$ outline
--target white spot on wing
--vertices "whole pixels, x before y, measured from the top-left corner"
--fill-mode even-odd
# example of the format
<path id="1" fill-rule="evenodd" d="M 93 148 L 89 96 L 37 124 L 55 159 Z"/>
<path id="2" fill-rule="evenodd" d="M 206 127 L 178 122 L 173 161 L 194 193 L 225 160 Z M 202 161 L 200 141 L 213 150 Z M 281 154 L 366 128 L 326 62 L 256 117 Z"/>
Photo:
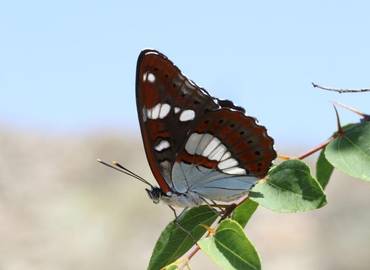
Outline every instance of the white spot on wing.
<path id="1" fill-rule="evenodd" d="M 231 153 L 230 152 L 226 152 L 222 157 L 220 160 L 221 161 L 228 159 L 230 156 L 231 158 Z"/>
<path id="2" fill-rule="evenodd" d="M 181 112 L 179 119 L 183 122 L 193 120 L 195 117 L 195 112 L 192 110 L 185 110 Z"/>
<path id="3" fill-rule="evenodd" d="M 237 159 L 236 161 L 234 158 L 230 158 L 228 159 L 227 159 L 219 163 L 218 166 L 219 169 L 223 170 L 227 168 L 233 167 L 237 165 L 238 165 Z"/>
<path id="4" fill-rule="evenodd" d="M 212 138 L 214 139 L 212 139 L 204 150 L 202 154 L 203 156 L 208 157 L 209 154 L 220 144 L 220 140 L 218 138 L 214 137 Z"/>
<path id="5" fill-rule="evenodd" d="M 203 134 L 202 138 L 196 150 L 196 154 L 200 155 L 202 154 L 204 150 L 212 139 L 215 137 L 210 134 L 206 133 L 207 134 Z"/>
<path id="6" fill-rule="evenodd" d="M 154 148 L 155 150 L 160 152 L 161 151 L 170 147 L 170 143 L 169 142 L 165 140 L 161 140 Z"/>
<path id="7" fill-rule="evenodd" d="M 148 73 L 147 72 L 143 74 L 143 81 L 145 82 L 147 79 Z"/>
<path id="8" fill-rule="evenodd" d="M 167 116 L 170 111 L 171 108 L 170 105 L 169 105 L 165 103 L 157 103 L 153 108 L 149 109 L 146 110 L 146 112 L 147 118 L 152 119 L 158 119 L 158 118 L 162 119 Z"/>
<path id="9" fill-rule="evenodd" d="M 148 73 L 147 75 L 147 79 L 150 83 L 154 83 L 156 78 L 154 74 L 152 73 Z"/>
<path id="10" fill-rule="evenodd" d="M 159 115 L 159 118 L 162 119 L 167 116 L 170 111 L 171 107 L 170 105 L 165 103 L 166 104 L 162 104 Z"/>
<path id="11" fill-rule="evenodd" d="M 219 161 L 223 155 L 227 150 L 227 148 L 222 144 L 221 144 L 209 155 L 209 159 L 212 160 L 214 160 Z"/>
<path id="12" fill-rule="evenodd" d="M 193 133 L 188 139 L 186 143 L 185 148 L 188 153 L 192 155 L 195 153 L 196 148 L 199 143 L 200 140 L 203 134 Z"/>
<path id="13" fill-rule="evenodd" d="M 152 109 L 147 109 L 147 117 L 150 119 L 152 119 Z"/>
<path id="14" fill-rule="evenodd" d="M 244 175 L 246 174 L 246 170 L 242 168 L 238 167 L 231 167 L 233 168 L 224 169 L 223 172 L 228 174 L 237 175 Z"/>
<path id="15" fill-rule="evenodd" d="M 152 113 L 151 118 L 153 119 L 157 119 L 159 117 L 159 113 L 161 108 L 161 104 L 159 103 L 153 108 L 152 109 Z"/>
<path id="16" fill-rule="evenodd" d="M 174 110 L 175 114 L 179 113 L 181 109 L 179 107 L 175 107 Z"/>

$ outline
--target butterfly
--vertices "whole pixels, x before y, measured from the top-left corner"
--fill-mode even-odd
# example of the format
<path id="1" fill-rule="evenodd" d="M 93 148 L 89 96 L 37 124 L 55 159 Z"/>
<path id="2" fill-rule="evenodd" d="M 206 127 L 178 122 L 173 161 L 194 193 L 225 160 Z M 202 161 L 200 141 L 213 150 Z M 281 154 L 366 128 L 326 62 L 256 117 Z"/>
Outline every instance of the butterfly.
<path id="1" fill-rule="evenodd" d="M 273 139 L 268 135 L 265 127 L 258 125 L 256 119 L 245 115 L 245 110 L 228 100 L 223 100 L 213 97 L 204 89 L 198 86 L 190 80 L 163 54 L 155 50 L 149 49 L 142 51 L 138 57 L 136 75 L 136 97 L 138 117 L 147 160 L 159 187 L 154 187 L 147 181 L 117 163 L 115 164 L 126 173 L 148 184 L 151 188 L 146 190 L 150 198 L 156 203 L 163 201 L 171 207 L 175 206 L 183 208 L 198 206 L 209 201 L 230 202 L 247 194 L 256 183 L 260 179 L 266 175 L 276 156 Z"/>

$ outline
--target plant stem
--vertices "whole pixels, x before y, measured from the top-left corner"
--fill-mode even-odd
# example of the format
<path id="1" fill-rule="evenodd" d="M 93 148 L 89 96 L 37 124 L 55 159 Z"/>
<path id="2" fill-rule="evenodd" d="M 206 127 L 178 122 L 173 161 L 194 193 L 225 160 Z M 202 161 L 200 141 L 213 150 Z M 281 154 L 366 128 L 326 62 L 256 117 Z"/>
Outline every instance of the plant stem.
<path id="1" fill-rule="evenodd" d="M 188 261 L 190 261 L 193 256 L 200 250 L 200 248 L 197 244 L 195 247 L 188 256 Z"/>
<path id="2" fill-rule="evenodd" d="M 335 137 L 332 137 L 330 138 L 324 142 L 310 150 L 298 157 L 299 161 L 300 160 L 304 159 L 309 156 L 326 147 L 334 138 Z"/>

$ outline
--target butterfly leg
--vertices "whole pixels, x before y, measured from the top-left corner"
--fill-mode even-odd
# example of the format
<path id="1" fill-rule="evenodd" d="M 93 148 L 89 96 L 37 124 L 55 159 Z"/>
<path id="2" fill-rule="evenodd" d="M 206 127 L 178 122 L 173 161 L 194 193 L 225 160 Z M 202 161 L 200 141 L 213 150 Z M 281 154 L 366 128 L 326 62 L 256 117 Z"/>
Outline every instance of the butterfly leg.
<path id="1" fill-rule="evenodd" d="M 197 193 L 199 196 L 203 201 L 212 211 L 216 213 L 216 215 L 221 216 L 221 215 L 223 212 L 221 208 L 213 201 L 212 200 L 210 201 L 214 204 L 212 205 L 206 200 L 208 199 L 206 199 L 198 193 Z M 215 207 L 219 208 L 220 212 L 217 211 L 214 207 Z"/>
<path id="2" fill-rule="evenodd" d="M 227 207 L 225 209 L 222 216 L 221 217 L 220 221 L 218 222 L 220 222 L 225 219 L 227 218 L 231 215 L 234 210 L 238 205 L 234 203 L 231 204 Z"/>
<path id="3" fill-rule="evenodd" d="M 212 202 L 212 205 L 208 205 L 213 208 L 218 208 L 220 212 L 218 214 L 220 217 L 220 214 L 224 214 L 225 210 L 223 209 L 225 209 L 229 206 L 227 205 L 225 205 L 219 204 L 213 200 L 209 200 Z"/>
<path id="4" fill-rule="evenodd" d="M 176 221 L 178 218 L 178 216 L 175 208 L 170 205 L 168 205 L 171 210 L 173 211 L 175 218 Z"/>

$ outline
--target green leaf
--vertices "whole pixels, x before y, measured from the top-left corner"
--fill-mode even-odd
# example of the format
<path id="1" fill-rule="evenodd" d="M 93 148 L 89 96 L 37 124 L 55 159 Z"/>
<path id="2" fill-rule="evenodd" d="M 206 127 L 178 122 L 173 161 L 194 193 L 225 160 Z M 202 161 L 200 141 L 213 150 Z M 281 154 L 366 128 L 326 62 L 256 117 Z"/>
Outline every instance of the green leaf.
<path id="1" fill-rule="evenodd" d="M 362 122 L 362 123 L 350 125 L 343 128 L 344 134 L 339 136 L 326 147 L 325 154 L 328 161 L 336 168 L 349 175 L 366 181 L 370 181 L 370 122 Z"/>
<path id="2" fill-rule="evenodd" d="M 261 269 L 260 261 L 257 252 L 252 244 L 248 239 L 239 223 L 230 219 L 222 221 L 216 231 L 216 234 L 212 237 L 205 238 L 199 241 L 198 244 L 203 251 L 218 265 L 223 269 L 232 270 L 256 270 Z"/>
<path id="3" fill-rule="evenodd" d="M 283 162 L 269 171 L 267 179 L 260 181 L 253 189 L 249 196 L 252 200 L 265 207 L 278 212 L 296 212 L 312 210 L 322 207 L 326 204 L 326 197 L 320 184 L 315 178 L 311 176 L 309 167 L 304 162 L 297 160 L 289 160 Z"/>
<path id="4" fill-rule="evenodd" d="M 214 211 L 207 206 L 202 206 L 189 209 L 177 219 L 181 227 L 177 224 L 173 222 L 169 223 L 161 234 L 155 246 L 149 263 L 148 270 L 157 270 L 173 262 L 185 253 L 203 236 L 206 231 L 202 224 L 210 226 L 215 221 L 218 216 Z M 192 237 L 191 238 L 187 232 L 191 233 Z M 186 233 L 183 229 L 187 231 Z"/>
<path id="5" fill-rule="evenodd" d="M 318 181 L 321 185 L 324 190 L 329 181 L 332 174 L 334 168 L 328 161 L 325 156 L 325 149 L 321 151 L 318 159 L 316 165 L 316 177 Z"/>
<path id="6" fill-rule="evenodd" d="M 232 219 L 236 221 L 243 227 L 245 227 L 250 218 L 258 207 L 258 204 L 255 202 L 249 199 L 247 199 L 247 200 L 237 207 L 233 212 L 231 216 Z"/>

